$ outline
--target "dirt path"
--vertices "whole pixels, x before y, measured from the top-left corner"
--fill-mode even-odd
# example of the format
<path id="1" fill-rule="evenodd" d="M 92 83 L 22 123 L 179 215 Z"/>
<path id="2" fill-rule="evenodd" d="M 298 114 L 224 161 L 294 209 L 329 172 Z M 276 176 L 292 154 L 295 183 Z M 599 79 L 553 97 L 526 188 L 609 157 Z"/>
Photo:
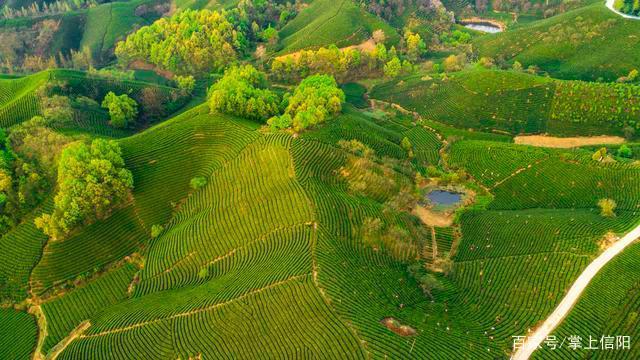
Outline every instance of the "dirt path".
<path id="1" fill-rule="evenodd" d="M 516 136 L 513 141 L 517 144 L 530 145 L 532 146 L 554 148 L 570 148 L 584 146 L 608 144 L 621 144 L 625 142 L 624 138 L 617 136 L 608 136 L 604 135 L 600 136 L 582 137 L 557 137 L 541 135 L 525 135 L 521 136 Z"/>
<path id="2" fill-rule="evenodd" d="M 512 357 L 513 360 L 524 360 L 529 359 L 532 354 L 541 344 L 563 320 L 569 313 L 585 289 L 601 269 L 612 259 L 640 237 L 640 226 L 638 226 L 607 249 L 592 262 L 587 267 L 579 276 L 555 310 L 531 335 L 527 335 L 526 341 L 523 347 L 519 349 Z"/>
<path id="3" fill-rule="evenodd" d="M 615 9 L 613 5 L 614 5 L 615 0 L 607 0 L 606 2 L 606 6 L 612 11 L 617 14 L 627 19 L 629 19 L 640 20 L 640 17 L 638 16 L 634 16 L 626 14 L 623 13 Z"/>

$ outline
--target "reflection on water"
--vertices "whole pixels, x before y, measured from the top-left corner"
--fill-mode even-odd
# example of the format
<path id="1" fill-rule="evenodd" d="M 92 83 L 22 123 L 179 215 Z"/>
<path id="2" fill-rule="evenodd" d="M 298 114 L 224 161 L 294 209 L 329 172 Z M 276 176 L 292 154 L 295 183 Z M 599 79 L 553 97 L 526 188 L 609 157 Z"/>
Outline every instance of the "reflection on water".
<path id="1" fill-rule="evenodd" d="M 498 33 L 502 31 L 500 28 L 492 25 L 486 24 L 466 24 L 465 27 L 468 28 L 478 31 L 489 33 Z"/>

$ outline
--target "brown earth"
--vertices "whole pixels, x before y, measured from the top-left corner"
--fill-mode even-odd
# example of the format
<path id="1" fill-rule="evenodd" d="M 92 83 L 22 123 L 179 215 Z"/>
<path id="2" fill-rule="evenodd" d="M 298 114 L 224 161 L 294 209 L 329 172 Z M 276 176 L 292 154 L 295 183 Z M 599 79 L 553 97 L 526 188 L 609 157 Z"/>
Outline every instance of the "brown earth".
<path id="1" fill-rule="evenodd" d="M 435 212 L 422 206 L 418 205 L 414 209 L 414 213 L 425 225 L 439 227 L 446 227 L 450 226 L 453 222 L 453 215 L 447 213 Z"/>
<path id="2" fill-rule="evenodd" d="M 150 70 L 167 79 L 171 80 L 175 75 L 170 71 L 161 69 L 156 66 L 152 64 L 147 63 L 141 60 L 135 60 L 129 64 L 129 68 L 133 70 Z"/>
<path id="3" fill-rule="evenodd" d="M 416 334 L 416 330 L 411 327 L 407 325 L 403 325 L 396 319 L 392 317 L 386 317 L 379 322 L 383 325 L 388 329 L 397 334 L 401 336 L 412 336 Z"/>
<path id="4" fill-rule="evenodd" d="M 516 136 L 513 141 L 517 144 L 529 145 L 533 146 L 553 148 L 570 148 L 584 146 L 607 144 L 620 144 L 624 142 L 624 138 L 617 136 L 608 136 L 576 137 L 557 137 L 542 135 L 527 135 L 523 136 Z"/>

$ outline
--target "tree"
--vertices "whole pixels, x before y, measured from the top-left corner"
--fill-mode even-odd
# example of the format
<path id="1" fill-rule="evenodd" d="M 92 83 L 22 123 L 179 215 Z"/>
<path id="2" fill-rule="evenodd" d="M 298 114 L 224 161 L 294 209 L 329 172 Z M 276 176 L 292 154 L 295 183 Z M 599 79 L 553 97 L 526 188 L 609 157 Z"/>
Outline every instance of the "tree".
<path id="1" fill-rule="evenodd" d="M 384 65 L 384 72 L 385 76 L 390 77 L 394 77 L 398 76 L 402 68 L 402 65 L 400 60 L 398 57 L 394 57 Z"/>
<path id="2" fill-rule="evenodd" d="M 455 55 L 451 55 L 446 58 L 443 62 L 443 66 L 445 71 L 447 72 L 451 72 L 458 71 L 462 70 L 465 65 L 466 61 L 466 56 L 463 54 L 461 54 L 457 56 Z"/>
<path id="3" fill-rule="evenodd" d="M 378 29 L 372 32 L 372 38 L 376 44 L 384 43 L 385 39 L 386 41 L 386 36 L 385 32 L 381 29 Z"/>
<path id="4" fill-rule="evenodd" d="M 520 72 L 523 71 L 523 67 L 521 63 L 517 61 L 515 61 L 512 66 L 512 70 Z"/>
<path id="5" fill-rule="evenodd" d="M 222 78 L 210 88 L 208 103 L 211 111 L 236 115 L 252 119 L 261 120 L 265 120 L 279 113 L 279 99 L 277 95 L 266 88 L 268 84 L 265 73 L 256 70 L 252 65 L 246 65 L 241 67 L 232 67 L 226 70 Z"/>
<path id="6" fill-rule="evenodd" d="M 631 148 L 630 148 L 625 144 L 623 144 L 617 151 L 617 156 L 625 158 L 630 158 L 633 156 L 633 152 Z"/>
<path id="7" fill-rule="evenodd" d="M 426 44 L 422 39 L 419 34 L 415 33 L 415 34 L 408 30 L 405 34 L 405 38 L 407 55 L 411 61 L 416 61 L 420 59 L 426 50 Z"/>
<path id="8" fill-rule="evenodd" d="M 117 128 L 126 128 L 134 121 L 138 114 L 138 104 L 126 94 L 118 96 L 114 93 L 110 91 L 105 97 L 102 103 L 102 107 L 108 109 L 109 111 L 111 121 L 111 125 Z"/>
<path id="9" fill-rule="evenodd" d="M 592 159 L 595 161 L 601 161 L 605 159 L 607 155 L 607 149 L 604 147 L 603 147 L 594 152 L 593 156 L 592 154 Z"/>
<path id="10" fill-rule="evenodd" d="M 408 154 L 411 159 L 414 156 L 413 151 L 413 146 L 410 140 L 406 137 L 404 137 L 401 142 L 401 146 Z"/>
<path id="11" fill-rule="evenodd" d="M 47 122 L 51 125 L 61 125 L 66 124 L 73 120 L 74 112 L 68 97 L 59 95 L 53 95 L 49 97 L 44 97 L 41 99 L 42 113 Z"/>
<path id="12" fill-rule="evenodd" d="M 190 185 L 193 190 L 197 190 L 203 187 L 207 184 L 207 180 L 205 177 L 201 176 L 196 176 L 190 180 Z"/>
<path id="13" fill-rule="evenodd" d="M 262 31 L 261 36 L 262 39 L 272 46 L 276 44 L 278 42 L 279 38 L 278 32 L 276 29 L 269 26 L 269 27 Z"/>
<path id="14" fill-rule="evenodd" d="M 213 71 L 219 71 L 236 59 L 237 51 L 243 50 L 246 41 L 242 32 L 237 30 L 233 24 L 227 19 L 227 13 L 207 10 L 187 10 L 179 12 L 168 18 L 162 18 L 150 25 L 141 28 L 116 45 L 115 54 L 122 63 L 127 64 L 135 60 L 141 60 L 155 65 L 163 69 L 183 74 L 202 74 Z"/>
<path id="15" fill-rule="evenodd" d="M 291 123 L 291 125 L 295 131 L 300 131 L 306 128 L 326 121 L 329 117 L 334 116 L 341 112 L 342 108 L 342 104 L 345 100 L 345 96 L 343 91 L 339 89 L 335 80 L 332 76 L 324 75 L 313 75 L 306 78 L 297 86 L 292 95 L 284 98 L 288 103 L 283 116 L 271 118 L 267 123 L 274 129 L 281 128 L 283 124 Z"/>
<path id="16" fill-rule="evenodd" d="M 151 238 L 155 239 L 156 238 L 161 234 L 164 229 L 165 228 L 161 225 L 155 224 L 151 226 Z"/>
<path id="17" fill-rule="evenodd" d="M 614 217 L 615 215 L 615 210 L 617 206 L 616 202 L 614 200 L 604 198 L 606 199 L 600 199 L 598 202 L 598 206 L 600 207 L 601 215 L 604 217 Z"/>
<path id="18" fill-rule="evenodd" d="M 116 142 L 102 139 L 95 139 L 90 145 L 80 142 L 73 143 L 63 150 L 58 165 L 58 191 L 54 199 L 54 211 L 50 214 L 45 214 L 35 219 L 36 226 L 53 239 L 59 239 L 67 235 L 78 226 L 99 219 L 105 219 L 113 209 L 128 200 L 133 186 L 133 178 L 131 172 L 125 168 L 120 148 Z"/>
<path id="19" fill-rule="evenodd" d="M 193 91 L 195 87 L 195 79 L 192 75 L 182 76 L 178 75 L 174 77 L 174 79 L 178 87 L 183 93 L 184 94 L 191 94 Z"/>

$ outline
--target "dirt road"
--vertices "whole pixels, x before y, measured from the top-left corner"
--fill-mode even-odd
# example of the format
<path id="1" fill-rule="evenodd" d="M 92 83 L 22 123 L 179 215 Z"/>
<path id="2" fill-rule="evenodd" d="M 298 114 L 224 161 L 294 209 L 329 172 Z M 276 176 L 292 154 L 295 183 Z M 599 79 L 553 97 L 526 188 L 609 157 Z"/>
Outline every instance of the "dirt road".
<path id="1" fill-rule="evenodd" d="M 605 265 L 628 246 L 640 237 L 640 226 L 638 226 L 607 249 L 592 262 L 591 262 L 574 283 L 568 292 L 554 311 L 532 334 L 527 336 L 524 346 L 515 353 L 512 358 L 514 360 L 526 360 L 563 320 L 571 310 L 585 289 L 600 270 Z"/>

